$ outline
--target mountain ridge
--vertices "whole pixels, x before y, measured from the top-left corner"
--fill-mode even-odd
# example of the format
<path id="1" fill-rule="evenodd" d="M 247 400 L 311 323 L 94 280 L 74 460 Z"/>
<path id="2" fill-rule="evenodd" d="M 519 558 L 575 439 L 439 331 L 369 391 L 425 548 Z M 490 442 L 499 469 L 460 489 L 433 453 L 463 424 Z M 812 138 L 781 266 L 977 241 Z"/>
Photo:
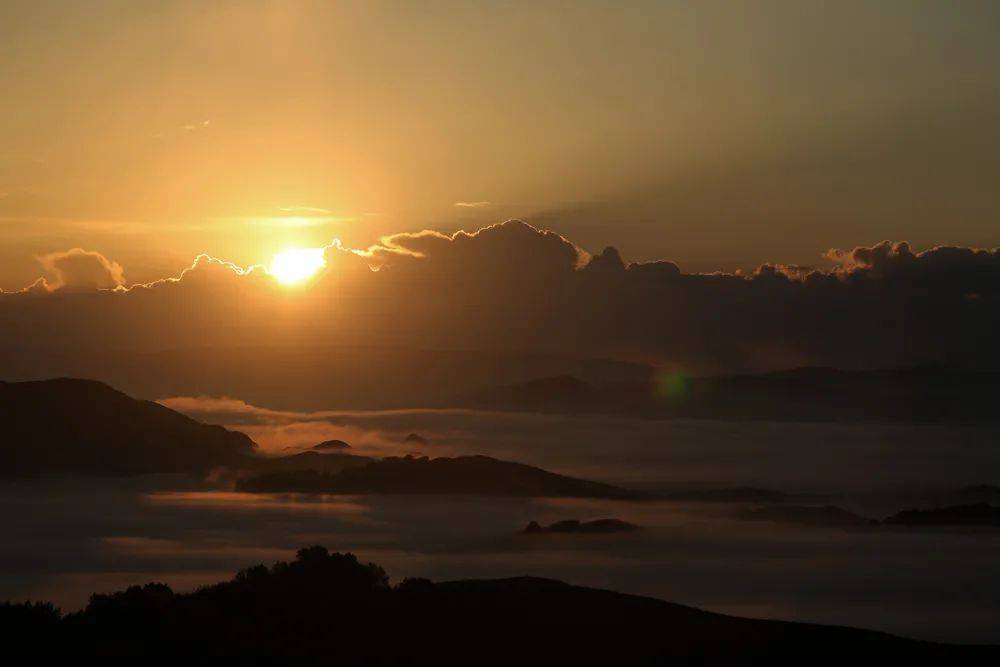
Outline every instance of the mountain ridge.
<path id="1" fill-rule="evenodd" d="M 640 499 L 639 494 L 606 484 L 565 476 L 525 464 L 505 461 L 481 455 L 450 457 L 388 457 L 332 473 L 298 470 L 263 474 L 237 481 L 237 490 L 247 492 L 297 492 L 343 494 L 466 494 L 512 496 Z"/>
<path id="2" fill-rule="evenodd" d="M 154 402 L 135 399 L 99 381 L 74 378 L 57 378 L 23 383 L 0 382 L 0 418 L 7 435 L 0 444 L 0 474 L 11 477 L 48 473 L 137 474 L 156 472 L 202 472 L 219 465 L 230 465 L 252 458 L 257 445 L 245 434 L 214 425 L 203 424 Z"/>
<path id="3" fill-rule="evenodd" d="M 651 377 L 648 383 L 598 386 L 570 376 L 563 375 L 492 387 L 466 394 L 457 401 L 462 405 L 479 409 L 567 414 L 600 414 L 658 419 L 681 418 L 728 420 L 822 421 L 993 422 L 1000 420 L 1000 413 L 993 408 L 1000 393 L 1000 373 L 938 366 L 917 366 L 900 368 L 853 371 L 824 367 L 803 367 L 766 373 L 697 377 L 669 374 Z"/>

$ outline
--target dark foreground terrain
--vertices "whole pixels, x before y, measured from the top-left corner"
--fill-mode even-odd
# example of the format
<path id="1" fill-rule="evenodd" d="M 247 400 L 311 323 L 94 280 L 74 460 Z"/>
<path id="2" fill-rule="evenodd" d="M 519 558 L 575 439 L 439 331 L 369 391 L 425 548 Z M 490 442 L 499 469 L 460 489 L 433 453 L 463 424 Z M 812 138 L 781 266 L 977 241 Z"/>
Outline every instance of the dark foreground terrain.
<path id="1" fill-rule="evenodd" d="M 178 595 L 165 585 L 153 583 L 106 595 L 94 595 L 85 610 L 64 616 L 47 604 L 7 604 L 0 606 L 0 627 L 7 649 L 26 644 L 37 656 L 110 659 L 132 658 L 154 663 L 170 659 L 236 658 L 254 663 L 279 657 L 318 660 L 334 664 L 591 664 L 597 659 L 613 664 L 660 664 L 671 657 L 687 664 L 735 664 L 787 662 L 820 663 L 852 658 L 955 662 L 997 658 L 998 649 L 926 643 L 858 629 L 728 617 L 653 599 L 573 586 L 548 579 L 524 578 L 436 583 L 408 578 L 392 587 L 383 568 L 319 547 L 300 550 L 294 562 L 248 568 L 228 581 Z"/>

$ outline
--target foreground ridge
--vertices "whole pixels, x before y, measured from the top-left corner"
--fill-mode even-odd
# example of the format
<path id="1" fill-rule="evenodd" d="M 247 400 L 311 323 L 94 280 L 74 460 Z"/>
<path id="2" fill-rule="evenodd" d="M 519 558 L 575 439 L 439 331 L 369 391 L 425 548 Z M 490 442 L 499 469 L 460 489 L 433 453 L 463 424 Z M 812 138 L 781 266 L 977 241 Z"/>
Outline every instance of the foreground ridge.
<path id="1" fill-rule="evenodd" d="M 945 658 L 1000 654 L 1000 649 L 927 643 L 859 629 L 729 617 L 654 599 L 574 586 L 554 580 L 527 577 L 435 583 L 425 579 L 405 579 L 393 586 L 381 566 L 361 563 L 354 554 L 331 553 L 321 545 L 300 549 L 294 561 L 242 569 L 233 579 L 186 593 L 176 593 L 163 583 L 152 583 L 109 594 L 94 594 L 85 610 L 64 616 L 50 604 L 0 604 L 0 628 L 14 641 L 103 658 L 147 657 L 155 649 L 156 657 L 187 656 L 237 657 L 254 660 L 264 657 L 336 657 L 338 664 L 489 664 L 562 661 L 601 658 L 624 664 L 645 664 L 668 658 L 695 659 L 702 664 L 722 664 L 756 657 L 809 659 L 839 657 Z M 550 626 L 591 627 L 587 632 L 567 642 Z"/>

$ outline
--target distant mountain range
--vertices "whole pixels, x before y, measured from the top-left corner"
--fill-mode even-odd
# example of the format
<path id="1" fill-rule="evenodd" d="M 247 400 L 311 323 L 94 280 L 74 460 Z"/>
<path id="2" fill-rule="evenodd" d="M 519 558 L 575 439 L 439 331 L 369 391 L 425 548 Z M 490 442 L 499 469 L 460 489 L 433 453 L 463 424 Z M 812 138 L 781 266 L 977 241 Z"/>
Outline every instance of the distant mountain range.
<path id="1" fill-rule="evenodd" d="M 928 507 L 952 505 L 971 505 L 985 503 L 1000 506 L 1000 486 L 984 484 L 979 484 L 930 493 L 919 499 L 919 504 L 924 507 Z"/>
<path id="2" fill-rule="evenodd" d="M 100 380 L 133 395 L 154 400 L 174 396 L 226 396 L 238 398 L 254 405 L 283 410 L 374 409 L 453 406 L 459 397 L 484 387 L 527 381 L 541 376 L 570 375 L 598 385 L 642 383 L 651 375 L 649 366 L 606 360 L 512 351 L 426 350 L 395 347 L 305 346 L 243 347 L 235 344 L 227 347 L 185 348 L 152 353 L 133 353 L 118 351 L 90 351 L 85 354 L 68 354 L 61 350 L 0 348 L 0 378 L 7 380 L 34 380 L 61 376 L 84 377 Z"/>
<path id="3" fill-rule="evenodd" d="M 154 399 L 176 396 L 230 396 L 265 408 L 288 410 L 423 408 L 459 407 L 573 414 L 611 414 L 660 418 L 841 421 L 874 420 L 933 421 L 999 421 L 1000 411 L 993 409 L 1000 392 L 1000 372 L 966 370 L 936 366 L 854 371 L 809 367 L 767 373 L 692 377 L 638 363 L 512 351 L 460 350 L 426 350 L 391 347 L 321 346 L 249 347 L 232 346 L 224 348 L 189 348 L 150 353 L 110 351 L 71 355 L 58 350 L 0 348 L 0 367 L 6 380 L 29 380 L 60 376 L 88 377 L 104 381 L 135 396 Z"/>
<path id="4" fill-rule="evenodd" d="M 986 665 L 997 659 L 1000 648 L 949 645 L 909 640 L 867 630 L 725 616 L 655 599 L 569 585 L 555 580 L 525 577 L 436 583 L 423 579 L 405 579 L 392 587 L 384 570 L 375 564 L 363 564 L 350 554 L 331 554 L 321 546 L 299 550 L 296 560 L 241 570 L 233 579 L 183 594 L 156 582 L 109 594 L 95 594 L 83 611 L 64 616 L 47 604 L 0 604 L 0 623 L 8 651 L 29 650 L 53 658 L 187 662 L 229 658 L 250 664 L 324 660 L 346 665 L 585 665 L 691 664 L 708 665 L 755 664 L 841 664 L 845 660 L 878 661 L 882 664 L 955 664 L 976 661 Z"/>
<path id="5" fill-rule="evenodd" d="M 1000 527 L 1000 506 L 995 506 L 985 503 L 935 508 L 905 510 L 885 519 L 882 523 L 889 525 L 910 526 L 993 526 Z"/>
<path id="6" fill-rule="evenodd" d="M 916 422 L 969 421 L 1000 421 L 1000 410 L 995 409 L 1000 396 L 1000 373 L 973 371 L 934 367 L 920 367 L 871 371 L 843 371 L 827 368 L 803 368 L 767 374 L 693 378 L 670 374 L 638 384 L 610 386 L 593 384 L 572 376 L 561 375 L 472 392 L 459 401 L 462 405 L 481 409 L 551 413 L 624 415 L 651 418 L 678 418 L 795 421 L 854 421 L 883 420 Z"/>
<path id="7" fill-rule="evenodd" d="M 903 510 L 881 520 L 862 516 L 837 506 L 827 505 L 771 505 L 745 510 L 736 516 L 745 520 L 767 521 L 821 527 L 853 527 L 894 526 L 915 528 L 926 527 L 976 527 L 981 528 L 1000 527 L 1000 507 L 984 503 L 975 504 Z"/>

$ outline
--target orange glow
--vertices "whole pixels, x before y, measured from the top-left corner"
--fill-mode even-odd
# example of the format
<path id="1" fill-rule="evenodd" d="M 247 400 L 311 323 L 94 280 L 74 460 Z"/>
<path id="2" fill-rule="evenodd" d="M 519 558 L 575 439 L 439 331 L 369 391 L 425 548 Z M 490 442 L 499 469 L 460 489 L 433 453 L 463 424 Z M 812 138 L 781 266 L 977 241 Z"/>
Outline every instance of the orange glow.
<path id="1" fill-rule="evenodd" d="M 284 285 L 294 285 L 304 282 L 315 275 L 326 266 L 323 248 L 318 248 L 289 249 L 275 255 L 268 269 L 268 273 L 272 275 L 278 282 Z"/>

